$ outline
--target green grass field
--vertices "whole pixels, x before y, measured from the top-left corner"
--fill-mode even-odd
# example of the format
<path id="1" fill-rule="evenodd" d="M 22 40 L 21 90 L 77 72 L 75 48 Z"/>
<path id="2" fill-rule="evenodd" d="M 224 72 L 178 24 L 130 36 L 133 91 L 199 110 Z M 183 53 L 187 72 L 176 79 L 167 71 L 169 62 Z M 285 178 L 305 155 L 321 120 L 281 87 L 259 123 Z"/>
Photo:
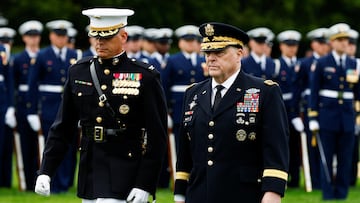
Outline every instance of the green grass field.
<path id="1" fill-rule="evenodd" d="M 39 196 L 33 192 L 19 192 L 18 187 L 16 176 L 14 176 L 13 181 L 13 187 L 9 189 L 4 188 L 0 188 L 0 203 L 81 203 L 81 199 L 76 197 L 76 188 L 74 187 L 70 189 L 67 193 L 61 194 L 52 195 L 48 197 Z M 309 193 L 305 192 L 304 185 L 304 181 L 302 180 L 300 189 L 287 189 L 284 197 L 282 203 L 337 203 L 335 202 L 344 203 L 360 203 L 360 179 L 358 179 L 356 187 L 351 187 L 347 200 L 343 201 L 322 201 L 322 196 L 321 191 L 314 191 Z M 173 202 L 173 197 L 171 189 L 159 189 L 156 195 L 157 199 L 157 203 L 169 203 Z M 14 173 L 15 175 L 15 167 L 13 167 Z"/>
<path id="2" fill-rule="evenodd" d="M 71 188 L 69 192 L 62 194 L 51 195 L 50 197 L 43 197 L 31 192 L 19 192 L 16 187 L 9 189 L 0 189 L 0 203 L 81 203 L 81 200 L 76 197 L 76 193 L 75 188 Z M 285 203 L 318 203 L 325 202 L 321 200 L 321 191 L 314 191 L 310 193 L 306 193 L 304 189 L 300 188 L 301 189 L 288 189 L 282 202 Z M 358 187 L 351 188 L 347 201 L 326 201 L 326 202 L 333 203 L 337 202 L 346 203 L 360 203 L 360 187 L 358 183 Z M 169 189 L 162 189 L 157 191 L 157 203 L 169 203 L 173 201 L 172 191 Z"/>

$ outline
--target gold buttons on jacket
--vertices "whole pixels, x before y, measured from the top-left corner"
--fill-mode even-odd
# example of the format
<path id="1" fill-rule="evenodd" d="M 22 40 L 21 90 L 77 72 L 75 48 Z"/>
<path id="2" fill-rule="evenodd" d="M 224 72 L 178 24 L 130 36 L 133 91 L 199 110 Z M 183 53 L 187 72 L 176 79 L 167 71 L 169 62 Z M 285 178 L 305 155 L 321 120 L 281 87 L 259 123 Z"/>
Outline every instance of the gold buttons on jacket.
<path id="1" fill-rule="evenodd" d="M 109 69 L 105 69 L 104 72 L 105 75 L 109 75 L 110 74 L 110 70 Z"/>
<path id="2" fill-rule="evenodd" d="M 105 85 L 101 85 L 101 89 L 104 90 L 108 89 L 107 88 L 107 86 Z"/>
<path id="3" fill-rule="evenodd" d="M 209 138 L 210 140 L 214 138 L 214 135 L 213 134 L 209 134 L 208 136 L 208 140 Z"/>
<path id="4" fill-rule="evenodd" d="M 208 160 L 208 164 L 207 162 L 208 166 L 212 166 L 214 164 L 212 160 Z"/>
<path id="5" fill-rule="evenodd" d="M 78 97 L 82 96 L 82 92 L 78 92 L 77 96 L 80 96 Z"/>
<path id="6" fill-rule="evenodd" d="M 210 127 L 214 126 L 215 122 L 214 124 L 214 121 L 211 121 L 209 122 L 209 126 L 212 126 Z"/>
<path id="7" fill-rule="evenodd" d="M 98 103 L 99 107 L 104 107 L 104 103 L 102 102 L 100 102 Z"/>
<path id="8" fill-rule="evenodd" d="M 339 104 L 343 104 L 343 100 L 341 99 L 339 99 L 338 102 Z"/>
<path id="9" fill-rule="evenodd" d="M 101 123 L 102 121 L 102 117 L 96 117 L 96 119 L 97 123 Z"/>
<path id="10" fill-rule="evenodd" d="M 344 89 L 344 85 L 342 84 L 340 84 L 339 87 L 340 89 Z"/>
<path id="11" fill-rule="evenodd" d="M 213 152 L 213 147 L 208 147 L 208 152 L 211 153 Z"/>
<path id="12" fill-rule="evenodd" d="M 340 81 L 344 81 L 344 77 L 340 77 L 339 79 Z"/>
<path id="13" fill-rule="evenodd" d="M 129 159 L 130 158 L 132 157 L 132 153 L 130 151 L 128 154 Z"/>

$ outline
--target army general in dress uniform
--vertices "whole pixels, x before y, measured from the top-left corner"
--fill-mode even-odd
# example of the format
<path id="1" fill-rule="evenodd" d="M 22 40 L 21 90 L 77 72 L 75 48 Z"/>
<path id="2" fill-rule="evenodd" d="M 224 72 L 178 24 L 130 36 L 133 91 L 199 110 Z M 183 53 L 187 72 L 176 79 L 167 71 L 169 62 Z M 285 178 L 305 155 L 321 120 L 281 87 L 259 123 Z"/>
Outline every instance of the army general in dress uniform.
<path id="1" fill-rule="evenodd" d="M 129 201 L 136 203 L 148 202 L 149 194 L 154 194 L 161 165 L 166 149 L 166 131 L 167 116 L 165 99 L 161 85 L 159 73 L 150 65 L 128 58 L 123 48 L 127 38 L 125 27 L 127 23 L 127 16 L 134 14 L 132 10 L 124 9 L 98 8 L 83 11 L 90 19 L 90 27 L 89 36 L 97 38 L 96 43 L 97 56 L 84 58 L 69 68 L 69 75 L 64 90 L 63 99 L 56 119 L 50 130 L 45 149 L 43 161 L 37 181 L 35 191 L 43 195 L 49 195 L 49 182 L 56 169 L 65 153 L 80 120 L 83 134 L 81 139 L 78 181 L 78 197 L 85 199 L 83 202 L 100 202 L 123 203 Z"/>
<path id="2" fill-rule="evenodd" d="M 242 48 L 249 40 L 248 35 L 238 28 L 225 24 L 213 22 L 200 25 L 200 33 L 204 37 L 200 48 L 205 52 L 207 64 L 211 78 L 189 87 L 185 93 L 183 109 L 182 124 L 180 128 L 180 145 L 178 155 L 174 198 L 176 202 L 198 203 L 199 202 L 216 203 L 220 202 L 233 203 L 237 202 L 258 203 L 262 200 L 266 202 L 280 202 L 286 186 L 289 156 L 288 147 L 288 138 L 289 132 L 285 107 L 281 97 L 281 92 L 279 86 L 270 80 L 265 80 L 248 75 L 241 70 L 241 59 L 243 52 Z"/>

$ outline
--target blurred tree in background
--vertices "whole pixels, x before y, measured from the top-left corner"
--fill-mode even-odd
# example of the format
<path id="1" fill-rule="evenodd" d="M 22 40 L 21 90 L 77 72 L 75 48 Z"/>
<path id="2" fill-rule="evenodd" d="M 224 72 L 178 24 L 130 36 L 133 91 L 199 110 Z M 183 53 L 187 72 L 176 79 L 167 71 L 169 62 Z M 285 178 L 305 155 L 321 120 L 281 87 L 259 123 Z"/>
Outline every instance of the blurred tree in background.
<path id="1" fill-rule="evenodd" d="M 180 0 L 44 0 L 1 0 L 0 7 L 0 13 L 9 21 L 8 26 L 17 30 L 18 26 L 26 20 L 35 19 L 45 23 L 51 20 L 60 19 L 66 19 L 73 22 L 74 26 L 79 32 L 77 39 L 79 47 L 83 48 L 88 47 L 85 29 L 89 19 L 81 14 L 81 10 L 88 8 L 99 7 L 106 7 L 129 8 L 135 10 L 135 15 L 129 18 L 129 24 L 135 24 L 140 25 L 146 28 L 153 27 L 168 27 L 174 29 L 185 24 L 190 24 L 199 25 L 205 22 L 211 21 L 215 21 L 227 23 L 237 26 L 246 31 L 255 27 L 262 26 L 269 27 L 275 33 L 288 29 L 295 29 L 299 31 L 303 34 L 303 42 L 306 44 L 305 34 L 312 29 L 319 27 L 328 27 L 339 22 L 346 22 L 354 29 L 360 31 L 360 26 L 357 22 L 360 17 L 360 0 L 285 0 L 274 0 L 270 1 L 260 0 Z M 44 44 L 48 43 L 46 28 L 42 40 Z M 21 40 L 18 35 L 15 41 L 15 45 L 21 45 Z M 306 45 L 300 48 L 304 50 Z"/>

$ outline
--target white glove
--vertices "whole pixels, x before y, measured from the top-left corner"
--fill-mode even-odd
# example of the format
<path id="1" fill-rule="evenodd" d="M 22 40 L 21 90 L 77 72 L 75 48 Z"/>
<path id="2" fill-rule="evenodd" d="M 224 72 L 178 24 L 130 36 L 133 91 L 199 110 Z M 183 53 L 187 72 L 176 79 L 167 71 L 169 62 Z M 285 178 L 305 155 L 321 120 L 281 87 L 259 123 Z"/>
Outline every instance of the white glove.
<path id="1" fill-rule="evenodd" d="M 310 132 L 311 131 L 318 131 L 320 129 L 319 124 L 317 120 L 310 120 L 309 125 Z"/>
<path id="2" fill-rule="evenodd" d="M 32 115 L 28 115 L 27 117 L 28 123 L 29 121 L 30 126 L 35 132 L 39 131 L 41 126 L 40 121 L 40 119 L 38 115 L 36 114 L 30 114 Z"/>
<path id="3" fill-rule="evenodd" d="M 304 125 L 302 119 L 300 117 L 296 117 L 295 119 L 294 117 L 291 121 L 296 131 L 300 132 L 304 131 Z"/>
<path id="4" fill-rule="evenodd" d="M 9 107 L 7 110 L 6 114 L 5 115 L 5 123 L 11 128 L 15 128 L 17 124 L 16 118 L 15 115 L 15 108 L 13 107 Z"/>
<path id="5" fill-rule="evenodd" d="M 149 194 L 149 193 L 141 189 L 137 188 L 133 188 L 127 198 L 127 201 L 133 203 L 146 203 L 148 202 Z"/>
<path id="6" fill-rule="evenodd" d="M 173 126 L 173 121 L 170 115 L 168 115 L 167 118 L 167 122 L 168 128 L 171 128 L 172 130 Z"/>
<path id="7" fill-rule="evenodd" d="M 35 188 L 35 192 L 40 195 L 45 196 L 50 196 L 50 177 L 47 175 L 39 175 L 37 178 Z"/>

